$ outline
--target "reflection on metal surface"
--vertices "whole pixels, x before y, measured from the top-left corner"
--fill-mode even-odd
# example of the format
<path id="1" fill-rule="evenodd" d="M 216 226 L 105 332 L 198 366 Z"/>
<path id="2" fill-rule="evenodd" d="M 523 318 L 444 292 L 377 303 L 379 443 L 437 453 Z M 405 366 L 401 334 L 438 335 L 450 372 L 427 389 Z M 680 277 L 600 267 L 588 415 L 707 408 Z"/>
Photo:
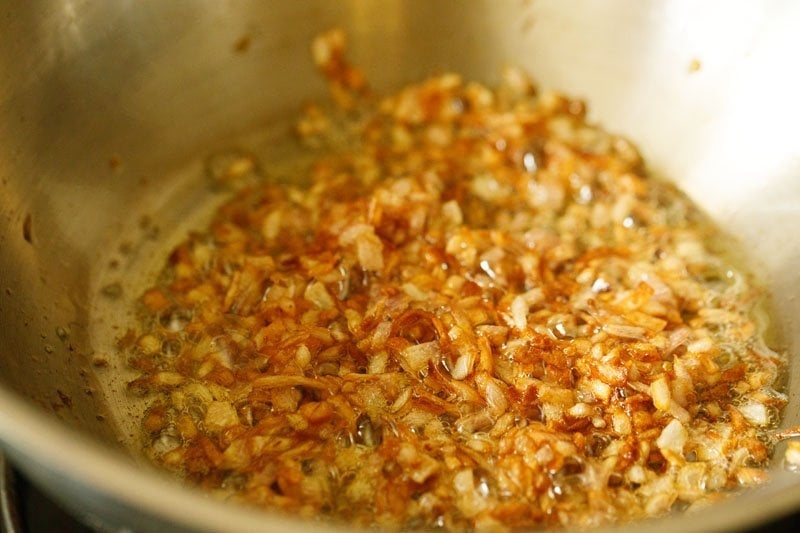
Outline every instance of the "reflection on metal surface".
<path id="1" fill-rule="evenodd" d="M 21 533 L 22 529 L 19 516 L 17 494 L 15 489 L 14 478 L 12 471 L 1 452 L 0 455 L 0 530 L 4 533 Z"/>
<path id="2" fill-rule="evenodd" d="M 231 140 L 322 94 L 323 88 L 308 60 L 308 42 L 312 34 L 337 24 L 351 31 L 353 55 L 379 88 L 394 87 L 437 71 L 450 70 L 485 81 L 495 80 L 500 66 L 508 61 L 529 69 L 543 87 L 557 88 L 588 100 L 593 118 L 637 142 L 656 171 L 678 182 L 713 215 L 738 234 L 752 256 L 762 261 L 790 349 L 800 353 L 800 300 L 797 295 L 800 246 L 795 229 L 800 226 L 800 138 L 794 133 L 800 121 L 800 76 L 794 66 L 800 43 L 800 2 L 729 2 L 721 15 L 717 3 L 691 1 L 659 2 L 538 0 L 534 2 L 387 0 L 380 2 L 302 0 L 264 4 L 203 0 L 94 2 L 57 0 L 50 2 L 0 2 L 0 296 L 0 435 L 15 464 L 72 510 L 95 514 L 110 524 L 153 530 L 168 526 L 212 530 L 312 530 L 322 527 L 209 501 L 130 462 L 98 441 L 115 441 L 112 423 L 127 414 L 119 408 L 99 422 L 96 403 L 105 391 L 87 380 L 96 370 L 85 362 L 92 347 L 81 341 L 88 292 L 95 281 L 99 248 L 116 245 L 134 207 L 155 208 L 175 181 L 163 179 L 191 158 L 212 152 Z M 800 482 L 792 474 L 775 470 L 773 484 L 707 510 L 647 524 L 650 530 L 705 531 L 743 527 L 800 506 Z M 792 401 L 785 411 L 786 425 L 800 424 L 800 371 L 795 364 L 788 379 Z M 231 45 L 246 34 L 252 38 L 248 54 L 235 54 Z M 24 240 L 24 220 L 31 215 L 34 243 Z M 123 163 L 116 172 L 108 167 L 112 153 Z M 63 342 L 55 331 L 70 326 L 70 338 Z M 703 66 L 691 74 L 687 66 L 695 58 Z"/>

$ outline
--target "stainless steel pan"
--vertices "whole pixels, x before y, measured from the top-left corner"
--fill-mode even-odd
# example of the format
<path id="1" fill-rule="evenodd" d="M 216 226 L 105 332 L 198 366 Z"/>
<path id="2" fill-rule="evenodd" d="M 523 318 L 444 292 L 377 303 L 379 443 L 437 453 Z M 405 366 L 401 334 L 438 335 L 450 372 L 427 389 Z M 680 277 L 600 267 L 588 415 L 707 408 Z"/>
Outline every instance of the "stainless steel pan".
<path id="1" fill-rule="evenodd" d="M 308 530 L 316 527 L 272 514 L 218 504 L 150 470 L 135 455 L 136 404 L 124 395 L 125 365 L 113 358 L 113 338 L 130 318 L 115 310 L 135 296 L 136 288 L 159 269 L 159 254 L 202 217 L 192 206 L 217 198 L 203 183 L 201 157 L 240 143 L 261 151 L 270 166 L 270 137 L 303 102 L 324 97 L 324 86 L 309 63 L 308 42 L 316 32 L 338 24 L 349 31 L 353 56 L 377 87 L 388 89 L 444 69 L 491 82 L 506 61 L 527 68 L 542 84 L 589 99 L 592 118 L 638 142 L 654 171 L 674 180 L 740 241 L 773 294 L 778 326 L 789 354 L 800 352 L 798 281 L 800 210 L 800 69 L 796 68 L 800 45 L 800 4 L 791 1 L 733 2 L 588 0 L 485 1 L 428 0 L 247 2 L 238 0 L 147 1 L 19 0 L 0 4 L 0 441 L 11 459 L 36 481 L 89 522 L 106 528 L 226 530 Z M 655 530 L 704 531 L 742 527 L 800 508 L 800 477 L 783 471 L 777 460 L 771 484 L 697 514 L 648 523 Z M 800 366 L 790 364 L 785 425 L 800 423 Z M 104 356 L 112 363 L 106 369 L 93 364 Z"/>

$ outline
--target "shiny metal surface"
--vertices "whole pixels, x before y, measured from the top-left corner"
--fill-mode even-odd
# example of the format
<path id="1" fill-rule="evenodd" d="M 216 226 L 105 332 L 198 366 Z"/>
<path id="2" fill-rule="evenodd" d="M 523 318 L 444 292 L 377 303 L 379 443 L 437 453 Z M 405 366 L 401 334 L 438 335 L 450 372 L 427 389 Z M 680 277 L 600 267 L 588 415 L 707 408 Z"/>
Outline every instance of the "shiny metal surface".
<path id="1" fill-rule="evenodd" d="M 794 66 L 800 45 L 800 4 L 789 1 L 733 2 L 592 0 L 588 1 L 423 0 L 254 2 L 205 0 L 90 2 L 86 0 L 8 1 L 0 4 L 0 440 L 10 459 L 88 523 L 105 528 L 273 531 L 323 528 L 283 517 L 214 502 L 148 469 L 126 450 L 133 446 L 129 400 L 124 394 L 124 376 L 111 377 L 90 363 L 102 343 L 92 334 L 98 321 L 112 327 L 126 318 L 92 313 L 109 258 L 121 256 L 120 247 L 145 255 L 153 251 L 144 235 L 136 233 L 141 213 L 157 215 L 160 228 L 172 236 L 190 216 L 197 188 L 191 186 L 197 159 L 258 128 L 270 128 L 310 99 L 324 97 L 324 84 L 314 73 L 307 49 L 312 35 L 337 24 L 350 32 L 352 56 L 378 88 L 392 88 L 436 71 L 453 70 L 490 83 L 507 61 L 525 67 L 544 85 L 588 99 L 592 118 L 636 141 L 655 171 L 675 181 L 738 239 L 774 296 L 773 302 L 788 353 L 800 353 L 799 242 L 794 229 L 800 226 L 800 105 L 800 72 Z M 776 468 L 772 483 L 703 512 L 647 523 L 653 531 L 705 531 L 744 527 L 800 507 L 800 478 Z M 800 368 L 791 363 L 785 425 L 800 424 Z M 141 236 L 123 243 L 121 235 Z"/>
<path id="2" fill-rule="evenodd" d="M 13 474 L 4 456 L 0 452 L 0 532 L 5 533 L 21 533 L 21 526 L 18 511 L 18 501 Z"/>

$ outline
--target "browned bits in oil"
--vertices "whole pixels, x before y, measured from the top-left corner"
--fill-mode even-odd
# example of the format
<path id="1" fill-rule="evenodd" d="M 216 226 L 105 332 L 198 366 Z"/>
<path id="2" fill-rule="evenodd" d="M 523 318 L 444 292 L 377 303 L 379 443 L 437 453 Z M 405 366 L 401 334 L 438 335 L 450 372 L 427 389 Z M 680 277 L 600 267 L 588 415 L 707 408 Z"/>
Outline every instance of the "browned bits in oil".
<path id="1" fill-rule="evenodd" d="M 69 330 L 61 326 L 57 326 L 55 331 L 57 336 L 60 340 L 65 341 L 68 339 L 70 333 Z"/>
<path id="2" fill-rule="evenodd" d="M 164 294 L 163 291 L 157 288 L 147 290 L 142 297 L 142 302 L 150 312 L 157 313 L 161 313 L 167 309 L 170 305 L 170 302 Z"/>
<path id="3" fill-rule="evenodd" d="M 249 35 L 245 35 L 236 40 L 234 44 L 233 49 L 235 53 L 242 54 L 248 51 L 252 43 L 252 39 Z"/>
<path id="4" fill-rule="evenodd" d="M 106 285 L 100 289 L 100 293 L 104 296 L 110 299 L 119 299 L 123 293 L 123 289 L 120 283 L 117 282 Z"/>
<path id="5" fill-rule="evenodd" d="M 94 367 L 99 368 L 105 368 L 109 366 L 109 361 L 107 357 L 101 356 L 94 356 L 91 362 Z"/>
<path id="6" fill-rule="evenodd" d="M 214 182 L 237 182 L 238 192 L 219 210 L 207 231 L 193 234 L 172 252 L 160 283 L 140 296 L 142 322 L 119 341 L 138 375 L 128 388 L 153 400 L 142 422 L 151 458 L 192 482 L 238 501 L 313 516 L 322 514 L 363 526 L 469 529 L 531 528 L 559 525 L 575 528 L 658 515 L 715 501 L 732 489 L 764 482 L 771 441 L 765 436 L 787 398 L 775 388 L 783 359 L 765 346 L 753 317 L 757 290 L 713 245 L 717 235 L 681 193 L 647 175 L 642 157 L 630 142 L 586 122 L 587 104 L 551 91 L 540 91 L 522 70 L 506 68 L 496 89 L 448 72 L 382 97 L 368 91 L 364 75 L 345 60 L 345 33 L 334 29 L 312 42 L 313 61 L 330 82 L 334 109 L 310 105 L 295 128 L 303 144 L 317 156 L 309 171 L 290 184 L 245 179 L 258 168 L 252 155 L 233 150 L 208 159 L 206 171 Z"/>
<path id="7" fill-rule="evenodd" d="M 219 189 L 232 188 L 252 183 L 257 175 L 258 171 L 254 156 L 242 150 L 235 149 L 217 153 L 208 157 L 205 164 L 206 170 L 206 174 L 210 181 L 212 188 Z"/>
<path id="8" fill-rule="evenodd" d="M 356 442 L 372 447 L 376 446 L 381 443 L 382 437 L 380 427 L 376 427 L 368 415 L 362 413 L 356 421 Z"/>
<path id="9" fill-rule="evenodd" d="M 32 222 L 32 216 L 27 213 L 23 221 L 22 231 L 24 240 L 31 244 L 33 243 Z"/>
<path id="10" fill-rule="evenodd" d="M 72 406 L 72 400 L 70 396 L 62 391 L 57 389 L 56 392 L 63 406 L 68 407 L 68 408 Z"/>

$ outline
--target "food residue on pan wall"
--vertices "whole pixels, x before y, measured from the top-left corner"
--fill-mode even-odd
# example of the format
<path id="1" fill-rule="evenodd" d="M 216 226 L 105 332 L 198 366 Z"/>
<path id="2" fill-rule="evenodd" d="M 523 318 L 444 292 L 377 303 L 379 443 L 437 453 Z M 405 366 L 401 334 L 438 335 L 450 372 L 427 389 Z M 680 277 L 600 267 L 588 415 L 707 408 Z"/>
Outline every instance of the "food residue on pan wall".
<path id="1" fill-rule="evenodd" d="M 759 293 L 748 277 L 717 249 L 718 235 L 681 192 L 648 176 L 642 158 L 630 142 L 587 122 L 585 103 L 536 88 L 524 72 L 508 67 L 494 90 L 448 72 L 382 97 L 370 91 L 363 73 L 345 61 L 345 34 L 335 29 L 314 40 L 312 57 L 329 82 L 335 109 L 310 105 L 297 123 L 299 139 L 316 158 L 309 172 L 292 183 L 262 182 L 246 186 L 220 209 L 208 230 L 194 233 L 172 252 L 160 281 L 141 296 L 143 316 L 130 358 L 140 375 L 128 388 L 153 400 L 143 422 L 147 450 L 154 461 L 224 498 L 293 513 L 389 527 L 506 528 L 546 525 L 593 526 L 696 508 L 721 499 L 733 489 L 763 483 L 771 446 L 767 435 L 787 399 L 775 385 L 784 358 L 765 346 L 755 317 Z M 231 159 L 232 166 L 256 164 L 249 156 Z"/>

